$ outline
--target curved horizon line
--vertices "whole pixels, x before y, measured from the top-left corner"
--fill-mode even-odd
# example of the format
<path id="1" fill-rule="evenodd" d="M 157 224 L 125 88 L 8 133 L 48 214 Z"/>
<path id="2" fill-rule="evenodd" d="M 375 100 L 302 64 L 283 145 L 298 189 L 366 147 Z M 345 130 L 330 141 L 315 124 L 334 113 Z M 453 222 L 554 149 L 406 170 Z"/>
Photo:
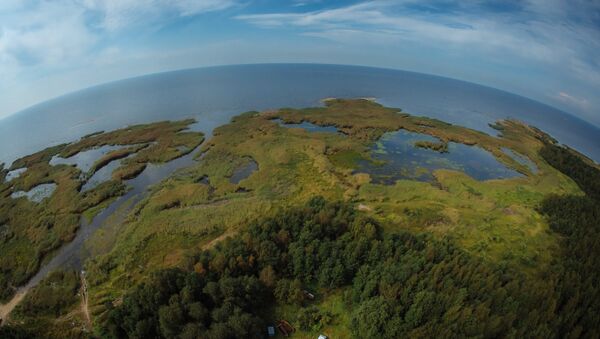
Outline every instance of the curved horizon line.
<path id="1" fill-rule="evenodd" d="M 461 82 L 495 90 L 519 97 L 553 109 L 594 127 L 600 130 L 600 125 L 569 112 L 551 105 L 529 97 L 492 86 L 462 79 L 429 73 L 413 71 L 397 68 L 351 64 L 320 63 L 302 62 L 293 63 L 287 62 L 271 62 L 269 63 L 251 63 L 225 64 L 175 69 L 143 74 L 125 78 L 121 78 L 84 87 L 73 91 L 67 92 L 51 98 L 38 102 L 19 110 L 0 117 L 0 123 L 7 118 L 13 117 L 42 105 L 65 98 L 66 97 L 97 88 L 112 85 L 121 82 L 135 80 L 160 75 L 195 70 L 211 69 L 246 66 L 286 65 L 327 66 L 336 66 L 382 70 L 410 73 Z"/>

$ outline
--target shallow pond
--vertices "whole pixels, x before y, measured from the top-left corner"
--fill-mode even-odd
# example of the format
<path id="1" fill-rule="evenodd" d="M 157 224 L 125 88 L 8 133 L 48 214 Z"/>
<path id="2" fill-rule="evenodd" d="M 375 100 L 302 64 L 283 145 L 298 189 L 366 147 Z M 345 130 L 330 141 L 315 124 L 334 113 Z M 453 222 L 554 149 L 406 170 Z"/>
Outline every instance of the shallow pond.
<path id="1" fill-rule="evenodd" d="M 21 168 L 17 169 L 10 171 L 6 174 L 5 181 L 8 182 L 17 178 L 28 169 L 26 168 Z"/>
<path id="2" fill-rule="evenodd" d="M 120 146 L 106 145 L 100 147 L 80 152 L 68 158 L 63 158 L 56 154 L 50 161 L 50 165 L 54 166 L 59 164 L 74 165 L 84 173 L 88 172 L 94 163 L 103 156 L 112 151 L 120 149 L 126 146 Z"/>
<path id="3" fill-rule="evenodd" d="M 321 126 L 308 122 L 304 121 L 300 123 L 286 123 L 280 119 L 274 119 L 273 121 L 277 123 L 281 126 L 287 128 L 300 128 L 304 129 L 308 132 L 325 132 L 336 133 L 340 131 L 334 126 Z"/>
<path id="4" fill-rule="evenodd" d="M 51 196 L 57 186 L 55 183 L 48 183 L 46 184 L 41 184 L 36 186 L 27 192 L 23 191 L 16 191 L 11 194 L 11 198 L 16 199 L 22 197 L 27 197 L 30 201 L 38 203 L 44 199 Z"/>
<path id="5" fill-rule="evenodd" d="M 415 142 L 420 141 L 438 142 L 439 140 L 427 135 L 400 130 L 395 132 L 387 133 L 373 146 L 371 156 L 374 161 L 361 160 L 358 165 L 357 172 L 365 172 L 370 174 L 374 183 L 391 184 L 400 179 L 408 179 L 424 181 L 433 180 L 432 171 L 438 169 L 448 169 L 461 171 L 478 180 L 484 180 L 522 176 L 518 172 L 503 165 L 490 153 L 478 147 L 455 143 L 448 143 L 448 153 L 440 153 L 435 151 L 414 146 Z"/>
<path id="6" fill-rule="evenodd" d="M 232 183 L 237 184 L 241 181 L 247 178 L 254 172 L 259 169 L 258 168 L 258 164 L 253 160 L 249 160 L 247 163 L 235 169 L 230 179 L 231 184 Z"/>
<path id="7" fill-rule="evenodd" d="M 502 147 L 502 151 L 509 156 L 514 160 L 523 165 L 528 167 L 530 171 L 534 174 L 538 172 L 538 169 L 535 163 L 530 159 L 526 156 L 518 153 L 508 148 Z"/>
<path id="8" fill-rule="evenodd" d="M 135 156 L 135 153 L 125 158 L 114 160 L 109 163 L 98 170 L 88 179 L 82 187 L 80 192 L 85 192 L 95 188 L 102 183 L 111 179 L 113 171 L 120 167 L 122 161 L 130 157 Z"/>

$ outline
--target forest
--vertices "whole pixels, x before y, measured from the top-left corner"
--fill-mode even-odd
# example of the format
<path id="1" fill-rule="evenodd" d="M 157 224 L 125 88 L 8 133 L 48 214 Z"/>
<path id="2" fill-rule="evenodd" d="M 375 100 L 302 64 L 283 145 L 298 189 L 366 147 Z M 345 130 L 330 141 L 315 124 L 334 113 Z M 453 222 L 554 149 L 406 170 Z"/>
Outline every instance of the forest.
<path id="1" fill-rule="evenodd" d="M 517 271 L 477 259 L 454 246 L 451 239 L 433 239 L 430 235 L 404 232 L 383 235 L 380 225 L 356 212 L 349 203 L 324 201 L 321 197 L 313 198 L 305 207 L 282 211 L 276 217 L 254 222 L 245 232 L 220 244 L 213 250 L 190 255 L 184 268 L 160 271 L 126 297 L 123 303 L 111 310 L 103 332 L 108 337 L 177 337 L 192 338 L 201 335 L 208 338 L 263 337 L 266 324 L 272 323 L 271 305 L 277 303 L 303 306 L 295 321 L 299 326 L 308 327 L 331 320 L 331 315 L 323 314 L 306 299 L 304 290 L 328 291 L 344 289 L 344 301 L 352 312 L 351 331 L 357 338 L 438 337 L 572 337 L 598 337 L 600 333 L 600 258 L 599 228 L 600 212 L 599 190 L 600 172 L 567 149 L 553 144 L 547 144 L 540 153 L 546 161 L 570 177 L 586 192 L 586 196 L 549 196 L 538 209 L 547 217 L 552 230 L 563 236 L 561 253 L 557 253 L 552 267 L 540 277 L 528 277 Z"/>
<path id="2" fill-rule="evenodd" d="M 600 182 L 600 172 L 560 146 L 547 145 L 541 153 L 547 161 L 580 184 L 587 196 L 549 196 L 538 209 L 547 217 L 553 231 L 563 235 L 562 252 L 556 254 L 555 264 L 541 277 L 531 278 L 507 267 L 498 266 L 471 256 L 454 246 L 450 238 L 437 240 L 428 235 L 404 232 L 383 235 L 378 224 L 354 211 L 350 204 L 314 198 L 304 207 L 282 211 L 276 217 L 255 222 L 242 234 L 219 245 L 213 250 L 190 255 L 185 268 L 160 271 L 126 297 L 123 303 L 111 310 L 102 333 L 108 337 L 177 337 L 192 338 L 201 335 L 208 338 L 263 337 L 265 325 L 273 321 L 270 309 L 274 303 L 303 305 L 295 322 L 308 328 L 331 318 L 310 304 L 303 291 L 307 289 L 322 291 L 343 289 L 345 302 L 352 313 L 351 331 L 358 338 L 383 337 L 492 337 L 505 336 L 528 337 L 598 337 L 600 333 L 599 282 L 600 262 L 599 229 L 600 211 L 596 183 Z"/>
<path id="3" fill-rule="evenodd" d="M 537 209 L 546 218 L 551 230 L 560 236 L 561 247 L 549 268 L 533 276 L 512 267 L 485 260 L 468 253 L 457 246 L 451 237 L 435 237 L 430 234 L 404 231 L 382 232 L 382 226 L 359 211 L 350 202 L 328 201 L 321 197 L 315 197 L 301 207 L 283 209 L 274 216 L 253 221 L 240 233 L 207 250 L 189 253 L 180 267 L 159 270 L 129 292 L 120 303 L 106 305 L 109 310 L 98 331 L 102 338 L 264 338 L 267 326 L 276 322 L 275 305 L 294 305 L 299 308 L 296 319 L 287 319 L 301 329 L 317 329 L 339 319 L 315 306 L 305 291 L 311 291 L 324 296 L 336 291 L 342 293 L 345 310 L 350 313 L 350 321 L 338 325 L 348 327 L 355 338 L 444 337 L 486 337 L 596 338 L 600 336 L 600 231 L 598 221 L 600 217 L 600 171 L 566 148 L 548 143 L 539 153 L 546 161 L 578 184 L 586 195 L 549 195 Z M 27 329 L 5 326 L 0 331 L 2 337 L 28 337 Z"/>

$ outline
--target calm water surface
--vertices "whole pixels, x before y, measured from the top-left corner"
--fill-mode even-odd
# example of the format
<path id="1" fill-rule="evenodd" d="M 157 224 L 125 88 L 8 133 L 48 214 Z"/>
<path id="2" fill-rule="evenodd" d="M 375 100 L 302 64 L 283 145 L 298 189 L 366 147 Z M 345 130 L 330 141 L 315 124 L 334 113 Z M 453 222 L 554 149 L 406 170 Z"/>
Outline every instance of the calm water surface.
<path id="1" fill-rule="evenodd" d="M 125 158 L 114 160 L 104 166 L 93 174 L 84 184 L 81 189 L 82 192 L 85 192 L 95 188 L 102 183 L 108 181 L 112 176 L 112 172 L 121 166 L 122 162 L 126 159 L 130 157 L 135 156 L 135 153 Z"/>
<path id="2" fill-rule="evenodd" d="M 253 160 L 249 160 L 247 163 L 236 169 L 234 171 L 230 179 L 230 183 L 238 184 L 243 180 L 247 178 L 253 173 L 258 170 L 258 164 Z"/>
<path id="3" fill-rule="evenodd" d="M 28 191 L 16 191 L 11 194 L 11 198 L 15 199 L 23 197 L 27 197 L 31 202 L 39 203 L 46 198 L 50 197 L 55 190 L 57 186 L 55 183 L 48 183 L 46 184 L 41 184 L 34 187 Z"/>
<path id="4" fill-rule="evenodd" d="M 19 288 L 19 293 L 25 292 L 39 283 L 47 274 L 60 267 L 70 267 L 76 269 L 81 269 L 85 260 L 89 254 L 84 251 L 85 241 L 96 231 L 106 225 L 106 220 L 117 212 L 119 212 L 118 219 L 111 222 L 121 222 L 134 205 L 144 198 L 147 194 L 147 190 L 149 186 L 162 180 L 169 176 L 177 170 L 181 168 L 189 167 L 195 163 L 195 151 L 165 164 L 149 164 L 143 172 L 137 177 L 124 182 L 131 188 L 126 194 L 118 198 L 93 218 L 92 222 L 87 222 L 83 216 L 81 219 L 81 225 L 73 241 L 61 247 L 57 254 L 47 263 L 41 267 L 39 271 L 30 279 L 26 285 Z"/>
<path id="5" fill-rule="evenodd" d="M 20 168 L 7 172 L 5 179 L 5 181 L 9 182 L 17 178 L 28 169 L 26 168 Z"/>
<path id="6" fill-rule="evenodd" d="M 308 122 L 304 121 L 300 123 L 285 123 L 280 119 L 274 119 L 273 121 L 278 123 L 281 126 L 287 128 L 299 128 L 304 129 L 309 132 L 325 132 L 336 133 L 340 131 L 334 126 L 321 126 Z"/>
<path id="7" fill-rule="evenodd" d="M 436 138 L 423 134 L 400 130 L 395 132 L 387 133 L 376 143 L 372 150 L 372 161 L 360 161 L 356 172 L 368 172 L 375 183 L 391 184 L 400 179 L 411 179 L 425 181 L 433 180 L 432 171 L 438 169 L 444 169 L 459 170 L 478 180 L 482 180 L 506 178 L 521 176 L 521 174 L 499 162 L 492 154 L 485 150 L 476 146 L 471 146 L 450 142 L 447 153 L 441 153 L 428 149 L 413 146 L 418 141 L 440 142 Z"/>
<path id="8" fill-rule="evenodd" d="M 531 159 L 508 148 L 503 147 L 502 150 L 505 154 L 509 155 L 512 158 L 519 163 L 528 167 L 530 171 L 534 174 L 538 172 L 538 169 L 536 165 Z"/>
<path id="9" fill-rule="evenodd" d="M 68 158 L 63 158 L 58 155 L 53 156 L 50 161 L 50 165 L 56 165 L 60 164 L 73 165 L 75 166 L 84 173 L 87 173 L 95 162 L 108 153 L 119 149 L 124 148 L 124 146 L 106 145 L 81 152 L 80 152 Z"/>
<path id="10" fill-rule="evenodd" d="M 412 114 L 428 116 L 495 134 L 487 125 L 496 120 L 510 117 L 519 119 L 543 129 L 561 142 L 570 145 L 600 163 L 600 129 L 575 117 L 548 106 L 513 94 L 474 84 L 445 78 L 404 71 L 351 66 L 293 64 L 227 66 L 186 70 L 150 75 L 111 83 L 76 92 L 32 107 L 0 121 L 0 162 L 10 163 L 17 158 L 56 144 L 73 141 L 82 136 L 100 130 L 111 130 L 133 124 L 169 119 L 196 118 L 199 122 L 197 129 L 207 132 L 224 123 L 239 112 L 285 107 L 303 107 L 320 105 L 320 100 L 326 97 L 373 97 L 383 104 L 400 108 Z"/>

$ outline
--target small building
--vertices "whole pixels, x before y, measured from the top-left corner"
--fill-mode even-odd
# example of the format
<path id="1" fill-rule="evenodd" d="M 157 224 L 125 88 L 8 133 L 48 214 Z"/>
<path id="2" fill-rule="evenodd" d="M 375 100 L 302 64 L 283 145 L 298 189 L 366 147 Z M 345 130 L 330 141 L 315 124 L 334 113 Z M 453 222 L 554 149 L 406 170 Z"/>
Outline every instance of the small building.
<path id="1" fill-rule="evenodd" d="M 275 336 L 275 327 L 273 326 L 268 326 L 267 328 L 267 332 L 270 337 Z"/>
<path id="2" fill-rule="evenodd" d="M 328 337 L 326 335 L 320 334 L 318 338 L 319 339 L 328 339 Z"/>
<path id="3" fill-rule="evenodd" d="M 314 300 L 315 298 L 314 294 L 313 294 L 306 290 L 303 290 L 303 293 L 306 298 L 310 300 Z"/>
<path id="4" fill-rule="evenodd" d="M 287 337 L 295 331 L 295 329 L 290 323 L 285 320 L 280 320 L 277 325 L 277 327 L 283 335 Z"/>

